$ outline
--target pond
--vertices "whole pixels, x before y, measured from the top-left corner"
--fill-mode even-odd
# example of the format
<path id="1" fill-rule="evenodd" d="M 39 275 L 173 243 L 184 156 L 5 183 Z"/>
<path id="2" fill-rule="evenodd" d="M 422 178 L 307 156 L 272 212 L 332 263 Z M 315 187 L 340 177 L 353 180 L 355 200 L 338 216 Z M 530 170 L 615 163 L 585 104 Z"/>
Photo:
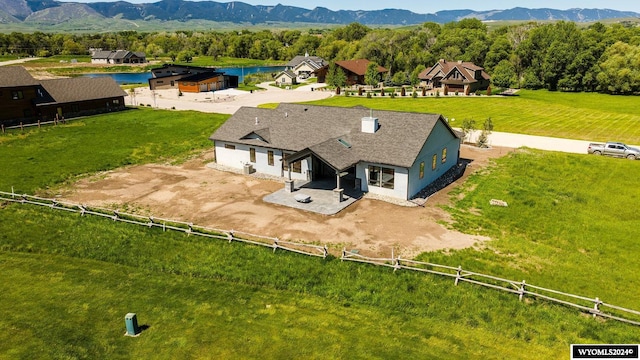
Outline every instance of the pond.
<path id="1" fill-rule="evenodd" d="M 239 77 L 239 83 L 243 83 L 245 74 L 246 75 L 257 73 L 273 73 L 275 74 L 285 69 L 285 66 L 254 66 L 250 67 L 237 67 L 215 68 L 216 71 L 223 72 L 228 75 L 235 75 Z M 147 72 L 143 73 L 94 73 L 84 74 L 85 77 L 104 77 L 106 76 L 111 77 L 119 84 L 148 83 L 148 79 L 152 77 L 151 72 Z"/>

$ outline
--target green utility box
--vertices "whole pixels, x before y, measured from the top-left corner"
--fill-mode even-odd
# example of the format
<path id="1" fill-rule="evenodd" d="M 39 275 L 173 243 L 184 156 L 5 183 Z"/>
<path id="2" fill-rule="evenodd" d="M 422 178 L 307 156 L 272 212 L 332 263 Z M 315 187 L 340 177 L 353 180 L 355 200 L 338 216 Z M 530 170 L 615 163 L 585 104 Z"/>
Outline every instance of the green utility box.
<path id="1" fill-rule="evenodd" d="M 136 336 L 139 332 L 138 324 L 137 321 L 137 317 L 135 313 L 127 313 L 125 317 L 126 331 L 127 329 L 126 335 L 129 336 Z"/>

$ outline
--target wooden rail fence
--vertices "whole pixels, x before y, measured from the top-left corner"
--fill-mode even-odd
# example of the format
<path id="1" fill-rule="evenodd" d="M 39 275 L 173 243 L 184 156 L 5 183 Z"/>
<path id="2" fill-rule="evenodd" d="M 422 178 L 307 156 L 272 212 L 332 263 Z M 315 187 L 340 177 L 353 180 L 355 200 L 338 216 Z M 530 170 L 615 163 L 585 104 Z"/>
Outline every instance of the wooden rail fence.
<path id="1" fill-rule="evenodd" d="M 456 267 L 406 259 L 394 255 L 393 249 L 390 258 L 376 258 L 368 257 L 343 249 L 340 257 L 341 261 L 357 262 L 392 268 L 394 272 L 398 270 L 407 270 L 433 274 L 453 278 L 456 287 L 461 281 L 518 295 L 521 301 L 526 297 L 536 298 L 576 308 L 593 316 L 611 319 L 640 326 L 640 311 L 625 308 L 606 303 L 598 298 L 592 298 L 566 293 L 529 284 L 525 280 L 516 281 L 465 270 L 460 266 Z M 114 210 L 66 202 L 23 194 L 8 193 L 0 191 L 0 200 L 11 202 L 49 207 L 53 209 L 80 213 L 81 216 L 90 215 L 108 218 L 112 220 L 149 227 L 161 227 L 163 231 L 172 230 L 192 235 L 224 240 L 231 242 L 235 241 L 272 248 L 274 252 L 278 249 L 311 256 L 326 258 L 329 254 L 327 246 L 298 243 L 232 230 L 223 230 L 204 227 L 185 222 L 125 213 Z"/>
<path id="2" fill-rule="evenodd" d="M 81 216 L 90 215 L 102 217 L 121 222 L 145 226 L 150 228 L 155 227 L 161 228 L 165 231 L 170 230 L 182 232 L 192 235 L 224 240 L 231 242 L 235 241 L 272 248 L 274 252 L 279 249 L 306 255 L 326 258 L 329 254 L 326 246 L 299 243 L 232 230 L 224 230 L 204 227 L 181 221 L 130 214 L 114 210 L 61 201 L 22 194 L 9 193 L 0 191 L 0 200 L 25 204 L 30 204 L 47 207 L 58 210 L 80 213 Z"/>

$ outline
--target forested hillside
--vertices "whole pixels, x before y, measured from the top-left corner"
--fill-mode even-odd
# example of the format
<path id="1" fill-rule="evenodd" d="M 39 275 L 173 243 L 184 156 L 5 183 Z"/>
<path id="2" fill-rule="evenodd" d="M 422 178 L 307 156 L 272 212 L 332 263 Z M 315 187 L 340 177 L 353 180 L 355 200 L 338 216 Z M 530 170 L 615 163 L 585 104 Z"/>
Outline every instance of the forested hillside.
<path id="1" fill-rule="evenodd" d="M 61 54 L 87 54 L 89 48 L 122 49 L 146 52 L 148 58 L 167 56 L 184 61 L 194 57 L 209 56 L 215 58 L 222 56 L 241 58 L 266 59 L 284 63 L 297 55 L 308 53 L 333 61 L 360 58 L 367 58 L 390 70 L 386 82 L 411 84 L 417 82 L 417 74 L 441 59 L 470 61 L 485 68 L 490 75 L 495 86 L 568 91 L 597 91 L 615 94 L 640 94 L 640 27 L 627 23 L 611 24 L 596 23 L 586 27 L 580 27 L 573 22 L 539 23 L 526 23 L 489 30 L 486 24 L 476 19 L 466 19 L 442 25 L 430 22 L 408 29 L 373 29 L 358 23 L 330 30 L 303 31 L 297 30 L 269 31 L 196 32 L 188 31 L 141 33 L 132 31 L 113 33 L 74 35 L 70 34 L 22 33 L 0 34 L 0 54 L 6 53 L 36 56 L 47 56 Z"/>

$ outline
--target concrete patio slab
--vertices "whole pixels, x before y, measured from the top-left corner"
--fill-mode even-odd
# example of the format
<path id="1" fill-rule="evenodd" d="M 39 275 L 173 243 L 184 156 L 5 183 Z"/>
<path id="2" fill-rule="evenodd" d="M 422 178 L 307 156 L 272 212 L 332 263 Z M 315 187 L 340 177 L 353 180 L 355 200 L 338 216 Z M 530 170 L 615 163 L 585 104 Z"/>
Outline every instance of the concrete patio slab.
<path id="1" fill-rule="evenodd" d="M 301 181 L 294 181 L 294 191 L 290 192 L 283 188 L 262 198 L 265 202 L 289 207 L 326 215 L 335 215 L 364 196 L 362 192 L 355 189 L 345 189 L 343 196 L 343 201 L 338 203 L 333 190 L 335 186 L 335 181 L 315 181 L 311 182 Z M 296 196 L 301 197 L 299 195 L 307 196 L 311 199 L 307 203 L 296 201 Z"/>

